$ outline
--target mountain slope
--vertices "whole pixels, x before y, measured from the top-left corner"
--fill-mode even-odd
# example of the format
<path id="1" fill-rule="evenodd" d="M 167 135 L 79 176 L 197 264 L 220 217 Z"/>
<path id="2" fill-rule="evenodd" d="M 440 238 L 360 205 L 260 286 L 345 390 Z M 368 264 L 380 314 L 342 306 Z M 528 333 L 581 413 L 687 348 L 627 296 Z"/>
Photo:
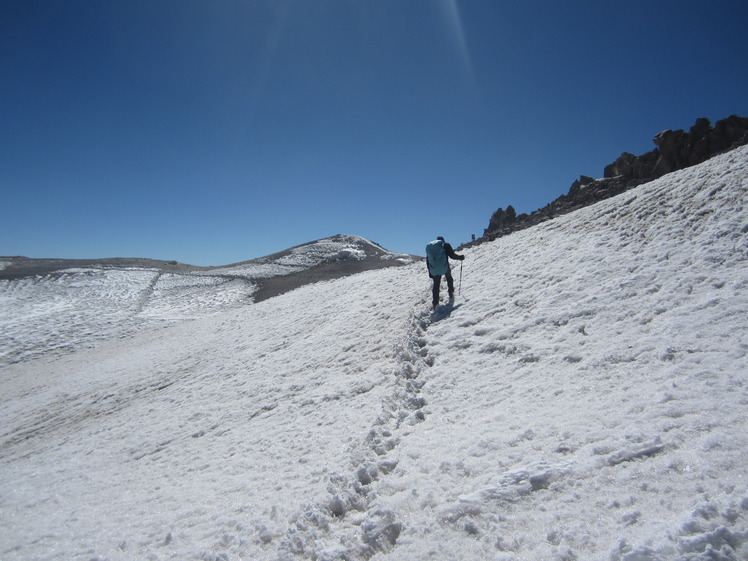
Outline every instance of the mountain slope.
<path id="1" fill-rule="evenodd" d="M 291 274 L 329 263 L 364 262 L 371 268 L 379 268 L 377 261 L 392 262 L 403 264 L 410 262 L 413 256 L 388 251 L 370 240 L 357 236 L 341 234 L 310 242 L 267 256 L 224 266 L 203 267 L 176 262 L 142 258 L 68 259 L 14 257 L 0 257 L 0 280 L 11 280 L 55 274 L 77 269 L 96 270 L 140 269 L 158 271 L 163 274 L 169 273 L 186 275 L 196 273 L 211 276 L 225 275 L 250 279 L 269 278 Z"/>
<path id="2" fill-rule="evenodd" d="M 418 539 L 400 549 L 399 558 L 424 558 L 427 551 L 439 551 L 438 558 L 510 559 L 744 559 L 746 555 L 747 466 L 748 342 L 746 323 L 748 308 L 748 150 L 743 148 L 695 168 L 666 176 L 637 190 L 470 252 L 464 290 L 471 300 L 429 329 L 425 345 L 436 364 L 427 371 L 423 392 L 431 407 L 427 421 L 399 447 L 401 477 L 389 484 L 382 505 L 397 512 Z M 440 521 L 439 532 L 433 532 L 434 519 Z M 430 535 L 431 549 L 423 546 Z"/>
<path id="3" fill-rule="evenodd" d="M 0 258 L 0 365 L 51 352 L 68 351 L 116 337 L 122 337 L 142 330 L 166 326 L 267 299 L 307 284 L 356 274 L 364 271 L 408 264 L 419 259 L 412 256 L 390 252 L 362 237 L 338 235 L 298 246 L 276 254 L 228 266 L 207 268 L 145 259 L 62 260 L 52 259 Z"/>
<path id="4" fill-rule="evenodd" d="M 0 458 L 0 556 L 4 559 L 349 559 L 564 559 L 663 560 L 745 559 L 748 554 L 747 428 L 748 348 L 745 319 L 748 308 L 748 149 L 742 148 L 553 221 L 467 251 L 457 304 L 428 312 L 429 283 L 421 264 L 391 268 L 306 286 L 252 306 L 241 307 L 57 357 L 46 356 L 2 367 Z"/>

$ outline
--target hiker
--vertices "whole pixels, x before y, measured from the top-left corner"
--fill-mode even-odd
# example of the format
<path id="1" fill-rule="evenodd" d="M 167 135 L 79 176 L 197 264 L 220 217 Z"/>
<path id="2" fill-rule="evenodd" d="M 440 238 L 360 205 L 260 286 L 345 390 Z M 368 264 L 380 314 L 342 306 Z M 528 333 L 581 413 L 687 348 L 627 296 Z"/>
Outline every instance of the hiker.
<path id="1" fill-rule="evenodd" d="M 448 258 L 461 261 L 464 260 L 464 256 L 456 254 L 450 244 L 445 241 L 443 236 L 439 236 L 437 239 L 429 243 L 426 247 L 426 261 L 429 275 L 433 280 L 433 306 L 435 309 L 439 302 L 439 294 L 442 275 L 446 277 L 448 288 L 448 293 L 450 300 L 454 298 L 454 283 L 450 267 Z"/>

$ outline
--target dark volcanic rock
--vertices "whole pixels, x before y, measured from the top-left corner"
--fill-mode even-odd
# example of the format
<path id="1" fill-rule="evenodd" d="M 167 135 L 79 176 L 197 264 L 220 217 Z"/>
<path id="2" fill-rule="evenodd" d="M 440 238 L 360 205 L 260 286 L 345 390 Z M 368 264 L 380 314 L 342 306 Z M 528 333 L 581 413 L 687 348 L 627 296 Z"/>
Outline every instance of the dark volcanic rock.
<path id="1" fill-rule="evenodd" d="M 510 228 L 516 221 L 517 217 L 515 209 L 510 204 L 506 210 L 499 208 L 492 216 L 489 223 L 489 230 L 496 231 L 506 228 Z"/>

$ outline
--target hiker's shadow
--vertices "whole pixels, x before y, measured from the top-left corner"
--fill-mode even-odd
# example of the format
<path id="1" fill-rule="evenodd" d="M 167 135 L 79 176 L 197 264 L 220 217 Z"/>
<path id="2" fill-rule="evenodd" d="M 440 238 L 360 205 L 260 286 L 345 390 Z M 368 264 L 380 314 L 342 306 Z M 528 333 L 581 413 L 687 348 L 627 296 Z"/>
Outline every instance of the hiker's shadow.
<path id="1" fill-rule="evenodd" d="M 437 322 L 447 318 L 452 314 L 452 312 L 462 306 L 462 304 L 455 305 L 450 303 L 446 303 L 438 306 L 432 311 L 431 318 L 432 322 Z"/>

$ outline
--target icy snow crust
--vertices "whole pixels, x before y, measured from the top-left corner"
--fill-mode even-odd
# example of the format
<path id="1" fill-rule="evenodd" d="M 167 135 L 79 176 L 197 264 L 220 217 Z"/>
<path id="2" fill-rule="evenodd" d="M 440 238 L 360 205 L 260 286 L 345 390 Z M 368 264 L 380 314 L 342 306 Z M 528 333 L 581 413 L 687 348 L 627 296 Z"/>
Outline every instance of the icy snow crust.
<path id="1" fill-rule="evenodd" d="M 748 559 L 747 418 L 748 338 L 745 327 L 748 304 L 748 148 L 742 148 L 612 199 L 465 252 L 461 294 L 454 304 L 429 312 L 429 282 L 421 265 L 381 270 L 308 286 L 252 306 L 236 308 L 157 330 L 150 329 L 61 356 L 45 355 L 0 369 L 0 557 L 4 560 L 53 559 L 339 560 L 416 559 L 691 561 Z M 90 304 L 108 310 L 105 299 Z"/>
<path id="2" fill-rule="evenodd" d="M 191 275 L 164 274 L 155 269 L 71 269 L 51 275 L 9 281 L 0 279 L 0 365 L 56 351 L 67 351 L 119 336 L 125 336 L 144 329 L 169 325 L 247 303 L 254 291 L 253 285 L 239 279 Z"/>

